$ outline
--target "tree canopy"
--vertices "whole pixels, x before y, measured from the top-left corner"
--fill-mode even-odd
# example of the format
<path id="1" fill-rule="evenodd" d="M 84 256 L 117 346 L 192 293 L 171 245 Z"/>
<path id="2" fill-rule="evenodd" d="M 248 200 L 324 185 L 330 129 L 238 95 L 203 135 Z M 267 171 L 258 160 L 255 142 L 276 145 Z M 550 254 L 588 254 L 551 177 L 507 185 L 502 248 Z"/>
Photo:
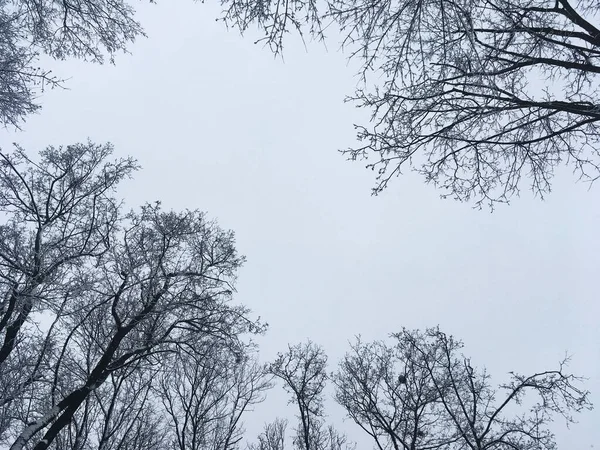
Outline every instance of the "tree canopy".
<path id="1" fill-rule="evenodd" d="M 564 360 L 558 368 L 529 375 L 512 374 L 511 379 L 495 388 L 485 370 L 477 370 L 461 352 L 462 343 L 436 329 L 391 334 L 391 342 L 354 343 L 334 374 L 327 374 L 327 356 L 323 348 L 311 342 L 290 346 L 269 364 L 259 364 L 252 336 L 265 331 L 265 324 L 251 318 L 248 309 L 232 302 L 237 272 L 245 259 L 236 252 L 234 236 L 198 211 L 164 211 L 157 202 L 126 213 L 114 193 L 120 182 L 138 170 L 132 158 L 111 159 L 112 146 L 88 143 L 43 149 L 37 162 L 18 146 L 12 153 L 0 152 L 0 401 L 0 445 L 11 450 L 117 450 L 240 450 L 245 439 L 242 416 L 263 399 L 275 380 L 281 382 L 299 419 L 291 445 L 295 450 L 352 450 L 356 447 L 333 426 L 326 423 L 326 385 L 332 380 L 336 399 L 350 417 L 383 450 L 427 450 L 451 448 L 526 450 L 555 450 L 555 439 L 549 425 L 556 416 L 573 423 L 575 414 L 591 408 L 588 392 L 580 387 L 581 378 L 567 372 Z M 287 421 L 275 418 L 248 448 L 252 450 L 285 450 Z"/>
<path id="2" fill-rule="evenodd" d="M 442 196 L 489 205 L 508 201 L 526 185 L 536 194 L 542 196 L 550 191 L 556 170 L 563 165 L 570 168 L 578 179 L 594 182 L 600 174 L 599 96 L 595 88 L 600 70 L 600 29 L 593 24 L 599 10 L 597 4 L 586 0 L 575 3 L 565 0 L 397 0 L 289 0 L 229 0 L 226 18 L 244 30 L 257 22 L 265 33 L 264 40 L 277 52 L 282 52 L 285 34 L 294 31 L 323 40 L 328 26 L 342 31 L 343 48 L 362 63 L 362 81 L 348 100 L 372 113 L 371 124 L 356 125 L 360 144 L 342 152 L 353 160 L 366 158 L 377 179 L 373 192 L 378 194 L 404 169 L 413 169 L 441 190 Z"/>
<path id="3" fill-rule="evenodd" d="M 240 450 L 244 437 L 242 416 L 262 400 L 275 381 L 281 382 L 297 412 L 298 423 L 291 446 L 297 450 L 351 450 L 347 437 L 325 422 L 325 388 L 332 381 L 336 400 L 380 450 L 488 449 L 509 450 L 555 450 L 556 442 L 549 425 L 558 416 L 572 424 L 575 414 L 591 408 L 588 392 L 580 387 L 580 378 L 566 371 L 566 359 L 554 369 L 525 375 L 512 372 L 509 380 L 495 387 L 487 371 L 475 368 L 462 352 L 462 343 L 436 329 L 392 333 L 391 342 L 353 343 L 334 374 L 328 374 L 325 349 L 311 342 L 291 346 L 268 365 L 259 363 L 252 337 L 267 328 L 243 306 L 232 303 L 237 273 L 245 259 L 236 251 L 234 235 L 197 210 L 165 211 L 157 201 L 126 212 L 115 193 L 120 182 L 132 176 L 139 167 L 133 158 L 112 159 L 112 145 L 87 143 L 45 148 L 36 160 L 20 147 L 0 154 L 0 446 L 16 449 Z M 526 181 L 535 194 L 547 194 L 558 166 L 567 165 L 580 178 L 593 182 L 599 175 L 598 95 L 595 89 L 600 32 L 592 23 L 599 7 L 586 1 L 574 5 L 567 0 L 459 0 L 326 0 L 222 0 L 223 20 L 244 32 L 256 24 L 264 33 L 263 42 L 280 54 L 289 30 L 322 40 L 331 24 L 342 32 L 344 48 L 362 61 L 360 86 L 348 99 L 373 112 L 371 125 L 357 125 L 360 146 L 342 151 L 352 159 L 370 158 L 368 166 L 378 174 L 374 193 L 382 191 L 405 166 L 418 172 L 447 196 L 481 205 L 508 201 Z M 25 116 L 37 110 L 37 90 L 61 85 L 61 81 L 36 64 L 41 53 L 59 59 L 73 57 L 98 62 L 109 60 L 144 32 L 125 0 L 0 0 L 0 123 L 18 126 Z M 248 450 L 284 450 L 287 421 L 277 418 L 266 426 Z"/>
<path id="4" fill-rule="evenodd" d="M 62 81 L 53 75 L 50 69 L 40 67 L 39 56 L 44 54 L 57 59 L 72 57 L 102 63 L 106 58 L 111 59 L 116 52 L 126 50 L 128 44 L 143 33 L 142 27 L 134 18 L 134 9 L 128 2 L 121 0 L 46 1 L 40 0 L 0 0 L 0 124 L 18 126 L 26 116 L 40 109 L 37 99 L 40 90 L 60 86 Z"/>
<path id="5" fill-rule="evenodd" d="M 353 160 L 367 159 L 368 165 L 376 174 L 375 194 L 380 192 L 404 169 L 413 169 L 441 190 L 441 195 L 481 205 L 508 201 L 525 186 L 541 197 L 551 190 L 553 177 L 559 167 L 567 167 L 580 179 L 593 182 L 600 174 L 598 93 L 594 87 L 599 73 L 600 29 L 594 25 L 598 5 L 586 0 L 575 4 L 567 0 L 397 0 L 222 0 L 222 21 L 244 33 L 257 26 L 264 37 L 257 39 L 279 54 L 283 49 L 285 35 L 292 31 L 321 40 L 341 29 L 342 47 L 362 62 L 362 80 L 348 100 L 371 112 L 371 123 L 356 125 L 359 144 L 342 152 Z M 126 49 L 144 31 L 135 18 L 133 6 L 126 1 L 77 1 L 1 0 L 0 9 L 0 122 L 18 126 L 25 116 L 40 108 L 35 98 L 40 88 L 62 84 L 49 70 L 37 66 L 40 53 L 61 59 L 72 57 L 101 62 Z"/>
<path id="6" fill-rule="evenodd" d="M 247 308 L 230 304 L 237 271 L 245 259 L 236 252 L 233 232 L 223 230 L 199 211 L 165 212 L 158 203 L 143 205 L 140 209 L 125 213 L 113 193 L 119 182 L 133 173 L 138 165 L 130 158 L 110 160 L 112 146 L 87 143 L 43 150 L 37 163 L 18 147 L 13 153 L 0 153 L 0 211 L 4 219 L 0 226 L 0 445 L 8 445 L 11 450 L 58 448 L 171 448 L 181 450 L 207 448 L 199 443 L 214 441 L 220 449 L 232 448 L 239 439 L 242 411 L 262 399 L 262 392 L 270 386 L 263 370 L 255 361 L 253 347 L 243 336 L 262 332 L 265 326 L 249 318 Z"/>
<path id="7" fill-rule="evenodd" d="M 532 450 L 537 449 L 552 450 L 556 448 L 555 437 L 549 426 L 556 417 L 562 417 L 570 424 L 573 420 L 573 414 L 591 408 L 588 392 L 580 388 L 581 379 L 565 371 L 565 360 L 556 369 L 525 375 L 511 372 L 511 379 L 496 387 L 491 383 L 492 376 L 484 370 L 474 367 L 470 359 L 461 353 L 463 343 L 435 328 L 422 331 L 405 329 L 391 335 L 390 342 L 380 341 L 366 343 L 358 339 L 343 359 L 333 379 L 336 389 L 335 398 L 345 409 L 349 417 L 372 438 L 379 450 L 454 449 Z"/>

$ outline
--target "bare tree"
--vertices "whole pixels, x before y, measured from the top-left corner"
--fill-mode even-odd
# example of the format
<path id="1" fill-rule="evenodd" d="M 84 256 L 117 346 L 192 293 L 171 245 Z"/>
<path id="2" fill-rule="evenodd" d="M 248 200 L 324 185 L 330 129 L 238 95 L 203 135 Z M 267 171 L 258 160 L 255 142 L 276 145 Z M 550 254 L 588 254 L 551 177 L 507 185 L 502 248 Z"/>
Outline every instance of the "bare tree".
<path id="1" fill-rule="evenodd" d="M 430 449 L 445 448 L 454 441 L 447 422 L 440 413 L 439 396 L 427 372 L 423 367 L 424 359 L 432 356 L 419 354 L 413 347 L 399 349 L 381 342 L 365 343 L 359 339 L 351 347 L 351 352 L 344 357 L 337 373 L 332 377 L 336 388 L 336 399 L 345 409 L 354 422 L 373 438 L 379 449 Z"/>
<path id="2" fill-rule="evenodd" d="M 265 424 L 263 432 L 259 434 L 257 443 L 248 443 L 248 450 L 285 450 L 285 436 L 288 422 L 284 419 L 277 418 L 271 423 Z"/>
<path id="3" fill-rule="evenodd" d="M 324 391 L 328 377 L 326 370 L 327 364 L 327 357 L 322 348 L 312 342 L 303 343 L 288 347 L 288 351 L 280 354 L 270 367 L 270 372 L 284 382 L 284 388 L 291 396 L 290 402 L 298 408 L 298 415 L 299 423 L 293 443 L 295 448 L 302 450 L 340 450 L 348 447 L 346 436 L 337 432 L 333 427 L 325 425 L 324 400 Z M 278 433 L 281 427 L 279 423 Z"/>
<path id="4" fill-rule="evenodd" d="M 110 60 L 116 52 L 126 50 L 128 44 L 143 33 L 141 26 L 134 19 L 134 10 L 130 4 L 122 0 L 45 1 L 39 0 L 0 0 L 0 123 L 18 125 L 25 115 L 36 111 L 39 107 L 35 100 L 39 89 L 60 86 L 61 81 L 52 75 L 51 71 L 39 67 L 39 55 L 43 53 L 57 59 L 73 57 L 102 63 L 107 56 Z"/>
<path id="5" fill-rule="evenodd" d="M 118 204 L 110 195 L 119 181 L 128 176 L 137 168 L 132 159 L 103 163 L 111 151 L 111 146 L 73 145 L 65 149 L 49 148 L 42 152 L 40 163 L 34 163 L 19 147 L 14 154 L 0 153 L 0 206 L 4 222 L 0 227 L 0 403 L 10 410 L 14 399 L 31 390 L 34 383 L 46 380 L 52 357 L 59 351 L 57 336 L 60 321 L 68 315 L 68 304 L 72 294 L 82 288 L 76 274 L 87 260 L 98 258 L 108 251 L 110 235 L 116 228 Z M 55 316 L 51 324 L 45 331 L 36 326 L 36 320 L 43 312 Z"/>
<path id="6" fill-rule="evenodd" d="M 346 355 L 333 379 L 336 386 L 336 398 L 354 421 L 374 439 L 379 449 L 398 449 L 413 450 L 450 448 L 479 450 L 488 449 L 548 450 L 556 448 L 553 435 L 548 426 L 557 415 L 573 423 L 573 414 L 591 408 L 587 392 L 578 387 L 580 379 L 564 371 L 565 361 L 557 369 L 524 376 L 512 373 L 510 381 L 494 388 L 487 372 L 474 369 L 469 359 L 460 354 L 462 343 L 433 328 L 423 332 L 405 330 L 392 336 L 394 340 L 390 346 L 382 342 L 366 344 L 359 340 L 353 345 L 351 353 Z"/>
<path id="7" fill-rule="evenodd" d="M 411 168 L 442 190 L 442 196 L 493 206 L 496 202 L 507 202 L 527 184 L 535 194 L 542 196 L 550 191 L 555 170 L 563 165 L 571 169 L 578 178 L 592 182 L 600 175 L 599 95 L 594 88 L 600 69 L 600 29 L 593 23 L 599 7 L 589 0 L 575 4 L 567 0 L 466 0 L 456 1 L 368 0 L 222 0 L 224 21 L 244 32 L 256 24 L 264 33 L 262 40 L 276 52 L 282 51 L 284 35 L 291 30 L 325 40 L 324 30 L 333 24 L 342 31 L 343 47 L 362 61 L 362 83 L 349 99 L 372 113 L 372 124 L 357 126 L 360 145 L 343 151 L 351 159 L 370 158 L 367 166 L 378 173 L 374 193 L 380 192 L 404 168 Z M 24 117 L 40 108 L 35 99 L 39 89 L 61 85 L 49 70 L 38 68 L 38 56 L 43 53 L 59 59 L 74 57 L 100 62 L 125 49 L 143 30 L 135 20 L 133 7 L 124 0 L 78 1 L 0 0 L 0 122 L 17 126 Z"/>
<path id="8" fill-rule="evenodd" d="M 111 373 L 108 380 L 85 399 L 84 403 L 76 412 L 72 420 L 56 437 L 51 447 L 56 449 L 93 450 L 104 450 L 127 449 L 136 450 L 147 449 L 156 450 L 163 449 L 163 439 L 166 432 L 166 425 L 161 413 L 155 406 L 151 393 L 152 380 L 156 373 L 156 367 L 141 367 L 141 363 L 126 370 Z"/>
<path id="9" fill-rule="evenodd" d="M 349 100 L 372 112 L 372 125 L 357 127 L 362 145 L 343 151 L 352 159 L 370 158 L 368 166 L 378 174 L 374 193 L 380 192 L 404 168 L 412 168 L 443 190 L 441 195 L 483 203 L 507 202 L 526 182 L 535 194 L 543 195 L 550 191 L 552 178 L 557 167 L 564 165 L 573 170 L 578 178 L 593 182 L 600 174 L 599 138 L 600 98 L 595 88 L 600 70 L 600 30 L 594 23 L 599 10 L 597 4 L 590 1 L 572 2 L 568 0 L 487 0 L 436 1 L 422 0 L 328 0 L 324 2 L 313 0 L 226 0 L 225 20 L 245 30 L 256 22 L 262 27 L 267 42 L 280 52 L 283 35 L 291 29 L 323 39 L 323 30 L 333 23 L 343 31 L 343 47 L 362 61 L 363 82 Z"/>
<path id="10" fill-rule="evenodd" d="M 299 426 L 295 440 L 296 447 L 303 450 L 317 450 L 321 441 L 322 421 L 324 414 L 324 400 L 323 391 L 326 385 L 327 375 L 326 371 L 327 357 L 322 348 L 309 341 L 305 343 L 289 347 L 286 353 L 279 354 L 276 360 L 271 364 L 270 371 L 273 375 L 283 381 L 285 390 L 292 396 L 289 403 L 294 403 L 298 409 Z"/>
<path id="11" fill-rule="evenodd" d="M 90 396 L 87 401 L 95 407 L 97 414 L 92 421 L 93 428 L 87 439 L 97 450 L 114 450 L 123 448 L 138 449 L 146 448 L 151 449 L 162 449 L 166 426 L 165 420 L 156 404 L 152 391 L 153 383 L 162 368 L 157 364 L 149 364 L 141 360 L 138 364 L 130 366 L 125 369 L 111 373 L 107 381 Z M 56 448 L 63 448 L 57 441 Z"/>
<path id="12" fill-rule="evenodd" d="M 183 352 L 175 356 L 170 362 L 170 368 L 164 371 L 158 388 L 159 394 L 169 418 L 169 423 L 174 430 L 174 448 L 178 450 L 229 450 L 237 448 L 244 432 L 241 416 L 255 404 L 264 400 L 266 391 L 272 387 L 263 367 L 256 362 L 255 357 L 250 351 L 245 350 L 243 354 L 233 352 L 223 345 L 208 340 L 195 349 L 194 353 Z"/>
<path id="13" fill-rule="evenodd" d="M 155 402 L 142 400 L 150 391 L 150 379 L 140 373 L 151 373 L 166 357 L 193 349 L 197 342 L 210 338 L 216 344 L 234 349 L 241 346 L 240 336 L 247 332 L 262 332 L 263 326 L 248 319 L 246 308 L 229 304 L 234 287 L 236 270 L 244 260 L 235 250 L 233 233 L 222 230 L 198 211 L 163 212 L 157 203 L 126 214 L 121 213 L 118 202 L 110 195 L 117 183 L 137 168 L 131 159 L 107 162 L 111 147 L 86 144 L 44 151 L 38 164 L 19 149 L 13 154 L 1 154 L 0 177 L 0 208 L 6 219 L 0 230 L 0 286 L 3 295 L 0 310 L 0 391 L 2 398 L 1 438 L 13 450 L 28 448 L 44 450 L 59 440 L 84 447 L 86 441 L 108 448 L 118 438 L 132 448 L 134 432 L 139 444 L 152 446 Z M 90 431 L 101 425 L 96 442 L 90 441 Z M 151 419 L 144 422 L 131 415 L 137 411 Z M 240 402 L 247 398 L 240 393 Z"/>

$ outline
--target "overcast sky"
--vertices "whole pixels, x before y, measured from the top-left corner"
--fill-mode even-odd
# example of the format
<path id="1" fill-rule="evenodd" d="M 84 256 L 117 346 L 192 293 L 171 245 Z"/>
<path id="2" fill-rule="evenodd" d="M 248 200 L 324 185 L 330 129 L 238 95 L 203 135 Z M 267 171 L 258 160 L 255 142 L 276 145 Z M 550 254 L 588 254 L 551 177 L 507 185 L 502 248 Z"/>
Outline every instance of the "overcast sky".
<path id="1" fill-rule="evenodd" d="M 600 258 L 600 189 L 576 182 L 566 170 L 556 180 L 553 193 L 543 202 L 525 192 L 508 207 L 500 207 L 492 214 L 440 197 L 415 174 L 396 179 L 382 195 L 372 198 L 373 173 L 364 169 L 364 163 L 347 162 L 336 150 L 354 144 L 353 122 L 363 122 L 367 115 L 342 100 L 355 86 L 354 72 L 331 40 L 328 53 L 320 44 L 308 45 L 308 53 L 297 39 L 289 38 L 284 62 L 216 21 L 219 7 L 179 0 L 154 5 L 139 4 L 139 17 L 149 36 L 131 47 L 131 55 L 118 56 L 116 66 L 99 66 L 70 61 L 54 65 L 56 74 L 70 78 L 67 91 L 56 90 L 44 93 L 42 114 L 29 118 L 22 133 L 1 131 L 2 147 L 15 140 L 34 153 L 49 144 L 68 144 L 88 139 L 114 142 L 118 155 L 134 155 L 144 168 L 120 192 L 130 206 L 160 199 L 167 209 L 200 208 L 236 232 L 239 249 L 249 260 L 240 273 L 237 299 L 271 324 L 267 336 L 260 340 L 265 361 L 290 344 L 309 338 L 325 347 L 333 367 L 355 334 L 368 339 L 382 338 L 402 327 L 419 328 L 436 325 L 466 342 L 465 352 L 501 382 L 511 370 L 525 373 L 554 368 L 567 351 L 572 357 L 571 371 L 589 377 L 586 387 L 594 393 L 592 400 L 600 406 L 600 304 L 598 297 Z M 562 422 L 555 423 L 561 449 L 586 449 L 600 446 L 600 413 L 596 411 L 580 416 L 580 423 L 567 431 Z M 291 412 L 276 395 L 247 420 L 251 434 L 262 423 Z M 372 447 L 357 427 L 341 422 L 341 411 L 332 407 L 329 418 L 362 444 L 360 449 Z"/>

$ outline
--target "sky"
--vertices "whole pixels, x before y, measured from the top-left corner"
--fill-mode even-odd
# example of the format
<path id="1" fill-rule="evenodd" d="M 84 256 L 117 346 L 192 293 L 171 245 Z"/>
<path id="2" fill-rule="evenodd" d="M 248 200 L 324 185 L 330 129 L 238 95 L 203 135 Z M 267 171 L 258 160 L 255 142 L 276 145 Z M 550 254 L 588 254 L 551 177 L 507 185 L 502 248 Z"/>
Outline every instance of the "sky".
<path id="1" fill-rule="evenodd" d="M 465 342 L 465 352 L 479 368 L 485 366 L 497 382 L 505 381 L 509 371 L 528 373 L 555 368 L 566 352 L 572 356 L 570 371 L 588 377 L 585 387 L 593 393 L 591 400 L 600 406 L 600 304 L 597 296 L 600 264 L 600 188 L 576 182 L 567 169 L 557 175 L 552 193 L 543 201 L 526 192 L 493 212 L 474 210 L 471 205 L 438 198 L 440 193 L 411 173 L 396 179 L 382 195 L 371 197 L 375 174 L 365 169 L 365 162 L 348 162 L 337 150 L 355 143 L 354 123 L 365 123 L 369 115 L 342 101 L 356 86 L 355 70 L 331 39 L 328 50 L 316 43 L 303 46 L 299 39 L 289 36 L 283 62 L 260 45 L 217 22 L 219 5 L 176 0 L 155 5 L 138 4 L 138 17 L 149 35 L 130 47 L 131 54 L 117 56 L 116 65 L 96 65 L 75 61 L 52 63 L 55 74 L 69 78 L 66 90 L 49 90 L 41 96 L 42 112 L 29 118 L 21 132 L 1 130 L 0 142 L 4 151 L 14 140 L 34 154 L 46 146 L 86 141 L 113 142 L 118 156 L 132 155 L 144 168 L 118 192 L 131 207 L 160 199 L 166 209 L 201 209 L 236 233 L 238 248 L 249 259 L 240 272 L 236 301 L 245 304 L 270 324 L 268 333 L 259 340 L 263 360 L 270 360 L 288 344 L 310 339 L 326 348 L 332 370 L 356 334 L 367 340 L 384 339 L 391 331 L 437 326 Z M 568 430 L 560 420 L 554 424 L 560 448 L 577 450 L 600 446 L 600 413 L 594 410 L 579 417 L 579 423 Z M 294 413 L 277 390 L 246 419 L 249 435 L 256 434 L 263 422 Z M 365 449 L 372 443 L 331 403 L 329 420 L 344 430 Z"/>

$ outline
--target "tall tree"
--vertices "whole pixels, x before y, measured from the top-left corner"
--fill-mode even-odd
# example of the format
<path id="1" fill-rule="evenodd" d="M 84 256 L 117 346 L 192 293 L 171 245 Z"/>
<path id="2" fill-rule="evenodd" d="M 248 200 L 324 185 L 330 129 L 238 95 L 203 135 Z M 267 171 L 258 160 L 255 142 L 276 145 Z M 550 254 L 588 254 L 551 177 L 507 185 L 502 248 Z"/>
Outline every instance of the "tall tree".
<path id="1" fill-rule="evenodd" d="M 287 424 L 287 420 L 277 418 L 272 422 L 265 425 L 263 431 L 259 434 L 257 443 L 248 443 L 248 450 L 285 450 L 285 439 Z"/>
<path id="2" fill-rule="evenodd" d="M 263 28 L 265 40 L 277 51 L 282 51 L 283 37 L 290 29 L 322 39 L 324 30 L 332 23 L 342 30 L 344 47 L 362 62 L 363 82 L 349 99 L 372 113 L 372 124 L 357 126 L 360 145 L 343 152 L 352 159 L 369 158 L 368 166 L 378 174 L 374 192 L 379 193 L 404 168 L 412 168 L 442 190 L 442 195 L 462 200 L 474 200 L 476 204 L 506 202 L 526 184 L 536 194 L 541 196 L 550 191 L 552 178 L 558 166 L 568 166 L 580 180 L 595 181 L 600 174 L 600 95 L 595 88 L 600 72 L 600 29 L 594 23 L 599 10 L 595 2 L 585 0 L 575 3 L 569 0 L 398 0 L 289 0 L 228 0 L 225 18 L 245 31 L 256 22 Z"/>
<path id="3" fill-rule="evenodd" d="M 291 396 L 290 402 L 298 408 L 299 425 L 296 431 L 295 446 L 303 450 L 317 450 L 321 441 L 322 427 L 322 418 L 324 417 L 323 394 L 327 378 L 326 368 L 327 358 L 322 348 L 313 343 L 309 342 L 288 347 L 288 352 L 279 354 L 276 360 L 271 364 L 270 371 L 274 376 L 282 380 L 284 388 Z"/>
<path id="4" fill-rule="evenodd" d="M 230 304 L 237 271 L 244 259 L 235 250 L 233 232 L 224 231 L 198 211 L 164 212 L 157 203 L 124 214 L 113 194 L 118 182 L 137 169 L 133 159 L 108 161 L 112 147 L 88 143 L 43 150 L 39 163 L 32 160 L 21 149 L 0 155 L 0 209 L 3 221 L 0 227 L 0 365 L 0 440 L 15 450 L 26 448 L 43 450 L 60 441 L 81 444 L 95 434 L 96 445 L 108 448 L 120 439 L 131 444 L 133 437 L 151 448 L 157 437 L 151 433 L 156 421 L 156 402 L 144 400 L 151 392 L 152 375 L 170 357 L 184 352 L 201 358 L 197 343 L 209 340 L 226 352 L 245 356 L 241 334 L 262 331 L 263 326 L 250 320 L 246 308 Z M 249 401 L 244 387 L 235 383 L 231 389 L 239 389 L 238 402 Z"/>
<path id="5" fill-rule="evenodd" d="M 456 440 L 444 416 L 440 414 L 438 394 L 425 367 L 426 359 L 434 356 L 429 354 L 423 355 L 413 348 L 395 348 L 382 342 L 364 343 L 359 339 L 351 347 L 351 351 L 343 358 L 338 371 L 333 377 L 333 381 L 336 386 L 336 399 L 345 409 L 349 417 L 365 431 L 373 439 L 380 450 L 389 449 L 444 449 Z"/>
<path id="6" fill-rule="evenodd" d="M 270 378 L 266 376 L 265 368 L 258 364 L 250 349 L 246 349 L 243 354 L 234 354 L 212 339 L 204 342 L 195 344 L 194 353 L 182 352 L 174 356 L 169 362 L 169 368 L 163 371 L 158 392 L 174 432 L 173 448 L 177 450 L 229 450 L 236 449 L 243 437 L 244 431 L 240 417 L 254 405 L 264 400 L 266 391 L 271 387 Z"/>
<path id="7" fill-rule="evenodd" d="M 379 449 L 409 450 L 436 449 L 554 450 L 556 446 L 554 436 L 548 427 L 555 417 L 562 417 L 569 423 L 574 421 L 573 414 L 591 408 L 588 392 L 580 388 L 580 379 L 566 372 L 564 360 L 555 370 L 543 371 L 528 376 L 512 373 L 509 381 L 495 388 L 485 370 L 478 370 L 472 366 L 470 359 L 461 354 L 462 343 L 436 329 L 429 329 L 424 332 L 404 330 L 393 335 L 391 343 L 378 342 L 367 344 L 359 340 L 352 346 L 351 352 L 344 357 L 333 379 L 336 386 L 336 399 L 359 426 L 374 439 Z"/>
<path id="8" fill-rule="evenodd" d="M 310 341 L 292 346 L 288 346 L 287 352 L 280 353 L 276 359 L 270 366 L 270 373 L 283 382 L 283 387 L 291 397 L 289 402 L 295 405 L 298 410 L 298 425 L 293 442 L 294 448 L 301 450 L 342 450 L 348 448 L 346 436 L 339 433 L 334 427 L 325 425 L 324 398 L 324 391 L 328 377 L 326 370 L 327 366 L 327 357 L 323 348 Z M 285 432 L 285 425 L 277 421 L 266 427 L 265 431 L 259 438 L 259 444 L 268 447 L 283 445 L 283 437 L 279 438 Z"/>

